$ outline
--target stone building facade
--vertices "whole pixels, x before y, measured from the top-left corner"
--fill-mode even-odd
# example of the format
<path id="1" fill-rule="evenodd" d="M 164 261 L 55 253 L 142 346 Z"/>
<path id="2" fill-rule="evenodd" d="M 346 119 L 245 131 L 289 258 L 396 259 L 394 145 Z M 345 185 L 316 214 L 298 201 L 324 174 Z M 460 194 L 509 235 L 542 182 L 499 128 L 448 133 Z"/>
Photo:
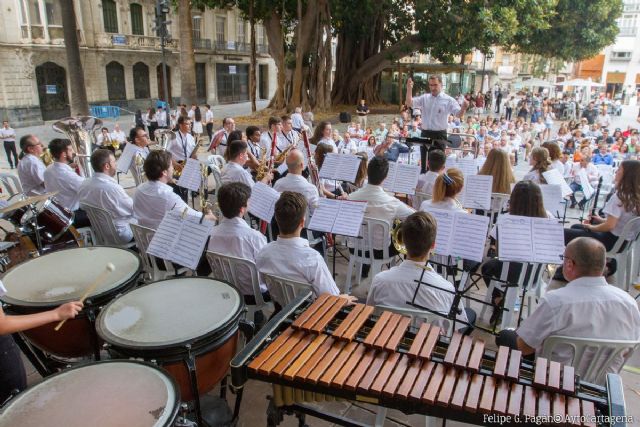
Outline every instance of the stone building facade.
<path id="1" fill-rule="evenodd" d="M 90 105 L 116 105 L 131 111 L 155 106 L 158 99 L 164 99 L 162 80 L 162 59 L 160 41 L 153 30 L 155 15 L 155 2 L 148 0 L 125 1 L 121 0 L 74 0 L 87 95 Z M 69 100 L 75 85 L 69 78 L 62 29 L 62 19 L 58 0 L 0 0 L 0 116 L 10 119 L 14 127 L 36 124 L 70 115 Z M 198 102 L 214 104 L 248 101 L 249 47 L 249 25 L 235 9 L 194 11 L 192 15 Z M 262 26 L 257 24 L 257 94 L 259 99 L 269 99 L 275 90 L 276 72 L 274 63 L 268 54 L 267 41 Z M 165 49 L 168 68 L 169 93 L 174 105 L 180 97 L 180 57 L 178 49 L 178 16 L 172 11 L 169 15 L 171 40 Z"/>

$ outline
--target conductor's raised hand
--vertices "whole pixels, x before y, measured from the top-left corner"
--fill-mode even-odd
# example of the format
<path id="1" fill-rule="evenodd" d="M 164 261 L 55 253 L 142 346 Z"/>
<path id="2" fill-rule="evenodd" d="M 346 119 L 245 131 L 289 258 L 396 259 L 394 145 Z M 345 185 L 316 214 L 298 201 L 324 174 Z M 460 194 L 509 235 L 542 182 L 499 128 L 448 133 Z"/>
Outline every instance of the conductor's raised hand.
<path id="1" fill-rule="evenodd" d="M 79 301 L 75 301 L 67 303 L 60 306 L 53 311 L 56 316 L 56 320 L 59 321 L 64 320 L 71 319 L 77 316 L 77 314 L 81 311 L 83 307 L 83 303 Z"/>
<path id="2" fill-rule="evenodd" d="M 412 90 L 414 83 L 411 77 L 410 76 L 407 80 L 407 88 L 411 88 Z"/>

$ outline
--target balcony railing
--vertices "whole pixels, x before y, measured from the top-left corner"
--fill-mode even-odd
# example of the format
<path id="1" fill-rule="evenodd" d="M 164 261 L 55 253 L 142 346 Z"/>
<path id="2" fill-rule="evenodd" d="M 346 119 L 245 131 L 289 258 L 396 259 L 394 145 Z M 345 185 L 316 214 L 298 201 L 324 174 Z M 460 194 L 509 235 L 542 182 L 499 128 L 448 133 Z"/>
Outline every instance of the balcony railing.
<path id="1" fill-rule="evenodd" d="M 640 12 L 640 3 L 627 3 L 623 5 L 623 12 L 626 13 Z"/>
<path id="2" fill-rule="evenodd" d="M 637 33 L 637 27 L 620 27 L 619 30 L 618 36 L 621 37 L 635 37 Z"/>
<path id="3" fill-rule="evenodd" d="M 206 39 L 200 38 L 198 39 L 193 39 L 193 48 L 199 50 L 211 50 L 212 48 L 212 44 L 210 39 Z"/>
<path id="4" fill-rule="evenodd" d="M 136 50 L 153 49 L 161 49 L 161 37 L 137 35 L 132 35 L 112 34 L 102 33 L 96 35 L 96 43 L 98 47 L 123 47 Z M 166 43 L 166 47 L 175 49 L 179 46 L 177 40 L 173 39 Z"/>

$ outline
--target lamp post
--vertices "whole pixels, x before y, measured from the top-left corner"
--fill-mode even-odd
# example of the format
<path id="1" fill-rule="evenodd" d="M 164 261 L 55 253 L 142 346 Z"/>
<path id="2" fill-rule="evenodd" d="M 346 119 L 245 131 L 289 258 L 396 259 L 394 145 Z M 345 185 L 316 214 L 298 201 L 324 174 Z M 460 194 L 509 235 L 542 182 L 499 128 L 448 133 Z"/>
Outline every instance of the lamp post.
<path id="1" fill-rule="evenodd" d="M 169 0 L 157 0 L 156 7 L 156 25 L 154 29 L 160 38 L 162 59 L 163 81 L 164 102 L 166 103 L 166 108 L 167 114 L 169 114 L 170 108 L 170 99 L 168 89 L 167 69 L 166 52 L 166 45 L 170 42 L 171 37 L 168 31 L 168 26 L 172 22 L 166 18 L 170 10 L 169 4 Z"/>

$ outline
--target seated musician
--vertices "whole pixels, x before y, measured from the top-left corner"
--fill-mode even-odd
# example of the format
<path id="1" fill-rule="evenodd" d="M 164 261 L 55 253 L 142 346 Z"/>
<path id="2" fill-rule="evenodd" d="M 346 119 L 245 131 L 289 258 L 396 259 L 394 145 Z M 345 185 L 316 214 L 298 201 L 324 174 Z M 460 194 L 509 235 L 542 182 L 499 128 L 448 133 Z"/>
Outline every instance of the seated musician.
<path id="1" fill-rule="evenodd" d="M 93 205 L 108 211 L 112 217 L 121 244 L 133 241 L 133 235 L 128 224 L 136 222 L 133 216 L 133 200 L 117 182 L 114 178 L 116 175 L 116 161 L 112 151 L 104 149 L 98 149 L 93 152 L 91 156 L 91 163 L 92 167 L 95 172 L 94 176 L 84 181 L 79 190 L 79 198 L 81 203 L 85 203 Z"/>
<path id="2" fill-rule="evenodd" d="M 71 165 L 75 166 L 76 155 L 71 145 L 71 141 L 67 139 L 53 139 L 49 145 L 49 149 L 54 162 L 44 171 L 44 183 L 46 192 L 57 192 L 55 197 L 62 206 L 74 212 L 74 226 L 78 228 L 91 225 L 85 211 L 79 209 L 79 189 L 85 179 L 77 174 Z"/>
<path id="3" fill-rule="evenodd" d="M 241 182 L 253 188 L 254 182 L 252 176 L 244 167 L 248 159 L 248 152 L 247 143 L 241 140 L 234 140 L 229 143 L 227 151 L 229 159 L 227 164 L 224 167 L 221 174 L 221 180 L 223 184 L 234 182 Z M 268 183 L 272 177 L 272 173 L 267 173 L 262 179 L 262 183 Z"/>
<path id="4" fill-rule="evenodd" d="M 308 245 L 308 241 L 299 236 L 304 227 L 307 204 L 305 197 L 299 193 L 286 191 L 281 194 L 275 205 L 275 216 L 280 232 L 277 240 L 271 242 L 262 248 L 255 259 L 258 270 L 262 273 L 267 273 L 301 282 L 310 284 L 316 296 L 326 293 L 339 296 L 340 292 L 322 256 Z"/>
<path id="5" fill-rule="evenodd" d="M 385 192 L 382 185 L 388 174 L 389 168 L 389 161 L 382 157 L 375 156 L 368 164 L 367 169 L 368 183 L 362 188 L 348 195 L 348 200 L 368 202 L 365 212 L 366 217 L 378 219 L 386 221 L 391 226 L 395 219 L 404 219 L 416 211 L 412 208 L 393 196 Z M 381 259 L 383 254 L 383 247 L 386 237 L 379 233 L 374 233 L 373 238 L 373 244 L 374 258 Z M 370 265 L 362 265 L 362 276 L 367 278 Z M 393 244 L 389 244 L 389 255 L 392 256 L 398 254 Z"/>
<path id="6" fill-rule="evenodd" d="M 278 136 L 282 131 L 283 127 L 282 123 L 282 119 L 278 117 L 270 117 L 268 121 L 268 131 L 261 134 L 260 144 L 266 151 L 266 155 L 268 159 L 271 155 L 271 148 L 273 141 L 274 133 L 276 136 L 276 141 L 274 157 L 280 153 L 286 148 L 288 144 L 285 138 L 278 138 Z"/>
<path id="7" fill-rule="evenodd" d="M 251 188 L 242 182 L 232 182 L 221 186 L 218 191 L 218 203 L 223 216 L 218 225 L 213 228 L 208 246 L 210 251 L 245 259 L 255 262 L 259 251 L 268 244 L 265 236 L 258 231 L 251 228 L 243 218 L 247 210 L 247 203 L 251 193 Z M 244 296 L 245 304 L 256 305 L 249 271 L 239 271 L 237 281 L 241 284 L 239 290 Z M 268 294 L 265 284 L 260 284 L 261 291 L 268 300 Z"/>
<path id="8" fill-rule="evenodd" d="M 304 158 L 302 152 L 297 149 L 292 149 L 289 153 L 286 159 L 287 169 L 288 173 L 283 177 L 276 181 L 273 187 L 277 192 L 291 191 L 302 194 L 306 199 L 311 215 L 318 203 L 319 195 L 317 187 L 307 181 L 302 175 L 304 168 Z"/>
<path id="9" fill-rule="evenodd" d="M 182 212 L 186 209 L 189 215 L 200 216 L 200 213 L 189 207 L 172 189 L 168 184 L 173 178 L 173 167 L 171 154 L 165 151 L 152 151 L 145 161 L 143 169 L 148 181 L 138 186 L 133 198 L 133 215 L 140 225 L 153 229 L 157 229 L 167 211 L 174 210 Z M 214 221 L 216 217 L 209 213 L 204 218 Z"/>
<path id="10" fill-rule="evenodd" d="M 255 172 L 259 164 L 261 156 L 261 147 L 260 142 L 261 134 L 260 129 L 256 126 L 248 126 L 245 131 L 247 138 L 248 156 L 249 158 L 245 164 L 245 167 L 249 168 L 253 176 L 255 176 Z"/>
<path id="11" fill-rule="evenodd" d="M 540 354 L 545 340 L 548 336 L 557 335 L 578 338 L 620 340 L 640 340 L 640 313 L 636 301 L 626 292 L 615 286 L 609 285 L 603 276 L 606 251 L 604 245 L 591 237 L 579 237 L 569 243 L 564 250 L 563 273 L 569 283 L 564 287 L 547 293 L 540 299 L 539 304 L 531 316 L 525 319 L 517 330 L 502 330 L 496 339 L 497 344 L 521 350 L 524 355 Z M 556 346 L 551 358 L 556 361 L 567 364 L 571 362 L 573 351 L 570 346 Z M 608 372 L 617 372 L 622 368 L 624 354 L 619 354 L 608 368 Z"/>
<path id="12" fill-rule="evenodd" d="M 0 304 L 0 402 L 5 402 L 15 390 L 21 391 L 27 388 L 27 377 L 21 353 L 10 334 L 20 332 L 54 322 L 73 318 L 83 309 L 83 304 L 78 301 L 72 301 L 64 304 L 52 310 L 26 315 L 5 315 Z M 0 297 L 4 295 L 6 291 L 1 281 L 0 284 Z"/>
<path id="13" fill-rule="evenodd" d="M 416 308 L 406 303 L 412 301 L 416 290 L 416 286 L 420 286 L 415 300 L 416 304 L 439 313 L 446 314 L 450 312 L 453 301 L 453 294 L 439 290 L 441 289 L 452 292 L 455 290 L 452 284 L 437 273 L 427 262 L 435 245 L 437 227 L 435 218 L 427 212 L 417 212 L 412 214 L 403 221 L 399 232 L 407 251 L 407 257 L 401 264 L 379 273 L 373 278 L 367 299 L 367 305 L 384 305 L 401 308 Z M 473 324 L 477 315 L 469 308 L 462 309 L 461 303 L 456 319 Z M 471 333 L 472 329 L 464 327 L 464 333 Z M 424 284 L 418 285 L 415 281 L 421 279 Z"/>
<path id="14" fill-rule="evenodd" d="M 278 146 L 286 148 L 292 145 L 295 147 L 298 145 L 300 138 L 299 134 L 293 130 L 292 118 L 288 115 L 283 115 L 281 118 L 282 122 L 282 126 L 281 131 L 277 136 L 278 140 Z"/>
<path id="15" fill-rule="evenodd" d="M 419 177 L 416 190 L 423 193 L 431 195 L 433 192 L 433 188 L 436 178 L 445 171 L 446 156 L 443 150 L 435 149 L 428 152 L 428 170 L 425 174 L 421 174 Z M 414 208 L 418 209 L 420 207 L 415 205 Z"/>
<path id="16" fill-rule="evenodd" d="M 23 156 L 18 164 L 17 169 L 18 175 L 25 195 L 32 196 L 45 193 L 44 178 L 44 173 L 46 167 L 40 157 L 43 153 L 44 149 L 42 144 L 38 138 L 34 135 L 29 134 L 24 136 L 20 140 L 20 146 Z"/>
<path id="17" fill-rule="evenodd" d="M 131 130 L 129 136 L 130 143 L 134 144 L 140 149 L 139 151 L 145 160 L 150 151 L 148 147 L 151 143 L 148 135 L 143 127 L 136 127 Z"/>
<path id="18" fill-rule="evenodd" d="M 420 211 L 425 211 L 431 208 L 436 209 L 449 210 L 462 212 L 466 212 L 457 198 L 462 192 L 464 185 L 464 179 L 462 171 L 456 168 L 451 168 L 436 177 L 433 188 L 432 198 L 423 202 L 420 207 Z"/>

